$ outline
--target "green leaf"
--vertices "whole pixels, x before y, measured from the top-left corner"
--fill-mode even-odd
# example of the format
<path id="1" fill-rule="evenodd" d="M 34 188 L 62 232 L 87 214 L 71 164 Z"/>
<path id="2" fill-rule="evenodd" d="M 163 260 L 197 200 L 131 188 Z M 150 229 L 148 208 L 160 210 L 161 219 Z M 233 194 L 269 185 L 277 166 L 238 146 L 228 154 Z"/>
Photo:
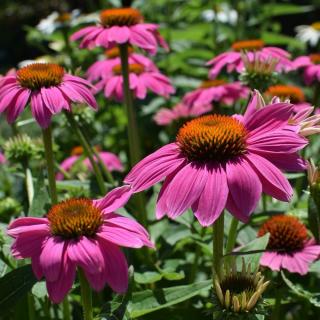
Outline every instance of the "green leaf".
<path id="1" fill-rule="evenodd" d="M 8 273 L 0 279 L 0 309 L 2 313 L 9 308 L 13 308 L 17 301 L 29 292 L 33 286 L 37 281 L 33 273 L 31 265 L 29 264 L 14 270 Z"/>
<path id="2" fill-rule="evenodd" d="M 208 280 L 200 282 L 189 285 L 178 286 L 162 289 L 150 290 L 146 290 L 141 292 L 133 293 L 132 297 L 132 301 L 128 304 L 128 311 L 131 318 L 136 318 L 149 313 L 174 305 L 189 299 L 199 294 L 203 291 L 208 291 L 212 286 L 212 280 Z"/>
<path id="3" fill-rule="evenodd" d="M 156 282 L 162 279 L 162 275 L 157 272 L 153 272 L 149 271 L 148 272 L 140 273 L 135 272 L 134 275 L 134 281 L 140 284 L 148 284 Z"/>
<path id="4" fill-rule="evenodd" d="M 264 14 L 265 17 L 270 17 L 284 15 L 297 14 L 301 14 L 305 12 L 309 12 L 313 10 L 315 8 L 312 6 L 305 6 L 290 4 L 271 3 L 269 4 L 265 3 L 262 7 Z"/>
<path id="5" fill-rule="evenodd" d="M 43 174 L 42 175 L 41 173 L 36 182 L 35 187 L 33 200 L 29 209 L 28 215 L 31 216 L 35 216 L 40 217 L 38 216 L 43 216 L 46 212 L 45 207 L 50 203 L 50 199 L 46 186 L 45 186 Z"/>
<path id="6" fill-rule="evenodd" d="M 262 34 L 262 38 L 267 44 L 278 45 L 290 45 L 295 48 L 300 49 L 304 49 L 305 45 L 304 43 L 299 40 L 289 36 L 283 35 L 278 33 L 268 32 L 263 32 Z"/>
<path id="7" fill-rule="evenodd" d="M 258 268 L 260 259 L 262 255 L 264 250 L 266 249 L 269 239 L 270 234 L 268 233 L 264 235 L 264 236 L 256 238 L 256 239 L 241 247 L 238 251 L 233 251 L 234 255 L 241 255 L 244 259 L 247 265 L 250 262 L 253 269 Z M 240 264 L 241 263 L 240 259 L 238 259 L 238 263 Z"/>
<path id="8" fill-rule="evenodd" d="M 42 282 L 38 282 L 33 286 L 31 291 L 34 296 L 38 298 L 43 298 L 47 296 L 48 296 L 47 289 L 46 290 L 46 285 L 45 281 L 40 281 Z"/>
<path id="9" fill-rule="evenodd" d="M 308 291 L 303 289 L 300 284 L 293 284 L 285 275 L 283 271 L 281 271 L 281 275 L 283 279 L 286 284 L 291 290 L 294 294 L 302 298 L 309 300 L 310 303 L 317 307 L 320 307 L 320 293 L 312 293 Z"/>

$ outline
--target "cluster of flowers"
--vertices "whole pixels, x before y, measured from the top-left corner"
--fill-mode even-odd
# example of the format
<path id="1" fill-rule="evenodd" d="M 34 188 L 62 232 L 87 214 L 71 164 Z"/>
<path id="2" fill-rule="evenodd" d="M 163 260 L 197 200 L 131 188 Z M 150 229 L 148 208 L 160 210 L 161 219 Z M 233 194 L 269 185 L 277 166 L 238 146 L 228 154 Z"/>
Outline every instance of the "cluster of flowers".
<path id="1" fill-rule="evenodd" d="M 281 93 L 281 88 L 269 88 L 269 95 L 279 97 L 266 104 L 258 91 L 254 92 L 243 115 L 235 114 L 231 116 L 216 114 L 207 115 L 191 120 L 180 128 L 175 141 L 164 146 L 135 165 L 124 180 L 124 186 L 114 189 L 100 200 L 82 199 L 69 199 L 53 206 L 44 218 L 27 217 L 17 219 L 9 225 L 8 234 L 14 238 L 12 253 L 17 259 L 31 258 L 33 270 L 38 279 L 45 277 L 50 298 L 55 302 L 61 302 L 74 282 L 76 269 L 81 268 L 93 288 L 100 291 L 107 282 L 113 290 L 120 293 L 126 291 L 128 283 L 128 270 L 126 260 L 119 247 L 154 247 L 146 230 L 134 220 L 119 215 L 113 212 L 125 205 L 132 195 L 147 189 L 164 179 L 156 206 L 157 219 L 167 216 L 173 219 L 181 215 L 190 207 L 201 225 L 205 227 L 213 224 L 226 208 L 234 217 L 246 223 L 254 211 L 263 192 L 281 201 L 290 201 L 294 192 L 283 171 L 304 171 L 307 165 L 299 153 L 308 143 L 307 136 L 318 131 L 319 116 L 310 116 L 313 107 L 297 107 L 295 102 L 304 102 L 299 91 L 294 94 Z M 143 99 L 148 89 L 165 97 L 174 92 L 169 80 L 161 73 L 149 58 L 135 52 L 129 45 L 138 47 L 152 54 L 156 52 L 158 44 L 168 48 L 158 32 L 156 25 L 144 23 L 140 12 L 133 8 L 106 10 L 101 12 L 99 25 L 86 27 L 72 35 L 71 40 L 81 39 L 80 48 L 90 48 L 100 46 L 106 49 L 107 59 L 94 63 L 87 72 L 88 81 L 69 74 L 59 65 L 38 63 L 26 66 L 0 80 L 0 112 L 6 112 L 9 124 L 13 122 L 30 101 L 33 115 L 41 127 L 46 128 L 50 123 L 51 116 L 64 110 L 71 111 L 71 102 L 85 103 L 96 109 L 97 105 L 92 93 L 104 89 L 105 97 L 123 100 L 122 78 L 123 59 L 128 55 L 130 88 L 137 98 Z M 233 44 L 232 51 L 217 56 L 208 63 L 212 68 L 209 73 L 210 79 L 202 83 L 198 89 L 185 95 L 181 103 L 171 112 L 157 116 L 157 121 L 165 124 L 179 116 L 197 116 L 212 110 L 212 103 L 234 104 L 238 99 L 248 97 L 249 89 L 238 82 L 230 83 L 216 77 L 225 66 L 228 72 L 243 72 L 244 66 L 242 55 L 245 50 L 248 61 L 269 59 L 272 55 L 277 61 L 274 68 L 278 71 L 291 71 L 302 67 L 307 84 L 320 79 L 319 59 L 315 56 L 303 57 L 290 61 L 288 52 L 274 47 L 265 47 L 262 41 L 256 40 Z M 277 216 L 266 222 L 260 229 L 259 237 L 270 231 L 271 236 L 267 252 L 263 256 L 261 264 L 275 270 L 282 268 L 302 274 L 307 273 L 309 264 L 320 255 L 320 246 L 307 236 L 306 228 L 295 218 L 288 216 Z M 117 157 L 110 162 L 106 161 L 106 165 L 111 169 L 123 170 Z M 66 171 L 79 159 L 80 154 L 76 154 L 62 165 Z M 260 295 L 264 286 L 259 283 L 256 287 Z M 282 98 L 294 98 L 292 103 Z"/>

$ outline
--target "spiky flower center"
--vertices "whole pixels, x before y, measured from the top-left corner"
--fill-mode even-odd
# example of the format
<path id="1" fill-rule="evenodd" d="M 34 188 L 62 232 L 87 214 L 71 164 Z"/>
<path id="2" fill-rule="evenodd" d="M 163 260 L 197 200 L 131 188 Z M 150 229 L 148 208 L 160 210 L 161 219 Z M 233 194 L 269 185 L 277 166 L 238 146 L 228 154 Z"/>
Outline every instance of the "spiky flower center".
<path id="1" fill-rule="evenodd" d="M 60 236 L 64 238 L 75 238 L 82 236 L 93 237 L 103 222 L 101 210 L 93 205 L 92 200 L 83 198 L 79 199 L 70 199 L 53 206 L 47 216 L 49 223 L 51 232 L 53 235 Z"/>
<path id="2" fill-rule="evenodd" d="M 100 20 L 102 25 L 106 27 L 117 26 L 132 26 L 140 23 L 143 21 L 143 17 L 140 12 L 139 10 L 132 8 L 116 8 L 114 9 L 109 9 L 101 11 L 100 16 Z"/>
<path id="3" fill-rule="evenodd" d="M 74 147 L 71 151 L 71 155 L 73 156 L 77 156 L 82 155 L 84 151 L 82 146 L 78 146 Z"/>
<path id="4" fill-rule="evenodd" d="M 200 88 L 208 88 L 220 86 L 226 84 L 226 81 L 222 79 L 216 79 L 212 80 L 207 80 L 202 82 L 200 86 Z"/>
<path id="5" fill-rule="evenodd" d="M 254 282 L 254 278 L 250 275 L 244 275 L 240 272 L 236 272 L 238 273 L 233 273 L 225 277 L 220 283 L 221 289 L 224 295 L 225 295 L 228 289 L 230 292 L 231 298 L 232 300 L 233 296 L 237 296 L 240 300 L 241 302 L 241 297 L 242 293 L 245 293 L 247 297 L 251 297 L 255 292 L 257 288 L 257 283 Z"/>
<path id="6" fill-rule="evenodd" d="M 298 87 L 289 85 L 274 85 L 276 86 L 272 86 L 267 89 L 266 94 L 271 97 L 277 96 L 278 97 L 283 100 L 288 99 L 290 99 L 290 102 L 295 103 L 304 102 L 305 98 L 303 91 Z"/>
<path id="7" fill-rule="evenodd" d="M 320 31 L 320 22 L 314 22 L 316 23 L 312 23 L 311 26 L 312 28 L 318 31 Z"/>
<path id="8" fill-rule="evenodd" d="M 109 49 L 105 51 L 105 56 L 110 59 L 111 59 L 115 58 L 120 57 L 120 52 L 119 47 L 116 47 Z M 132 47 L 128 46 L 128 53 L 129 55 L 135 50 Z"/>
<path id="9" fill-rule="evenodd" d="M 278 215 L 271 218 L 264 223 L 260 229 L 258 233 L 259 237 L 269 232 L 270 236 L 267 248 L 269 250 L 275 250 L 280 252 L 289 253 L 297 251 L 303 248 L 305 240 L 307 239 L 307 230 L 305 226 L 295 217 L 282 215 Z"/>
<path id="10" fill-rule="evenodd" d="M 311 61 L 315 64 L 320 64 L 320 53 L 316 54 L 310 54 L 309 56 Z"/>
<path id="11" fill-rule="evenodd" d="M 131 64 L 129 64 L 129 73 L 133 73 L 138 75 L 143 73 L 145 71 L 145 67 L 143 65 L 135 63 Z M 122 73 L 122 67 L 119 63 L 119 65 L 114 66 L 112 70 L 115 75 L 121 75 Z"/>
<path id="12" fill-rule="evenodd" d="M 264 43 L 263 41 L 259 39 L 254 39 L 256 40 L 246 40 L 234 42 L 232 45 L 232 48 L 233 50 L 238 52 L 243 51 L 255 51 L 260 50 L 264 47 Z"/>
<path id="13" fill-rule="evenodd" d="M 59 85 L 62 81 L 64 74 L 64 68 L 56 64 L 50 63 L 35 63 L 26 66 L 22 68 L 17 71 L 17 80 L 21 86 L 33 90 L 38 90 L 43 87 L 47 88 Z"/>
<path id="14" fill-rule="evenodd" d="M 236 119 L 228 116 L 214 114 L 197 118 L 186 123 L 179 131 L 176 139 L 182 153 L 191 161 L 207 161 L 212 160 L 225 161 L 246 152 L 246 143 L 247 131 L 243 124 Z"/>

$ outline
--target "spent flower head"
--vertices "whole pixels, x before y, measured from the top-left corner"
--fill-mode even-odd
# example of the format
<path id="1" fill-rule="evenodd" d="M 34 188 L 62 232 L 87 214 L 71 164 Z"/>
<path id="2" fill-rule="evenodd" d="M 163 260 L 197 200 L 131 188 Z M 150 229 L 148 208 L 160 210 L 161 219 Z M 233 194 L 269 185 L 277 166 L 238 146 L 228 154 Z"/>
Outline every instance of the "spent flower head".
<path id="1" fill-rule="evenodd" d="M 36 144 L 29 136 L 25 134 L 21 134 L 13 137 L 8 140 L 4 145 L 5 154 L 7 159 L 12 162 L 15 163 L 26 163 L 30 160 L 31 160 L 36 156 L 37 152 L 37 148 Z"/>
<path id="2" fill-rule="evenodd" d="M 252 89 L 257 89 L 261 91 L 265 91 L 268 87 L 277 83 L 278 79 L 278 74 L 276 71 L 276 67 L 279 60 L 276 58 L 271 56 L 266 59 L 262 59 L 260 56 L 254 55 L 254 58 L 252 59 L 246 54 L 242 52 L 242 58 L 244 65 L 244 69 L 240 76 L 240 81 L 245 85 L 246 85 Z"/>

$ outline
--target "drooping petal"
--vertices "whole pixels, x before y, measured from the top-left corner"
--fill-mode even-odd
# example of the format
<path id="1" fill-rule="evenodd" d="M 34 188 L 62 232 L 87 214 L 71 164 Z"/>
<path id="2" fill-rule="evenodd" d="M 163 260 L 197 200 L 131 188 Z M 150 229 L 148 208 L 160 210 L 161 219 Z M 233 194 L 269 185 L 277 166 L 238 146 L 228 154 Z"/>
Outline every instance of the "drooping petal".
<path id="1" fill-rule="evenodd" d="M 264 192 L 279 200 L 289 202 L 293 194 L 293 191 L 291 186 L 287 179 L 284 176 L 280 170 L 267 160 L 260 156 L 256 154 L 248 153 L 246 157 L 249 161 L 259 177 L 262 184 L 263 193 Z"/>
<path id="2" fill-rule="evenodd" d="M 57 280 L 53 281 L 48 281 L 46 278 L 46 284 L 48 293 L 51 300 L 55 303 L 59 303 L 63 300 L 70 290 L 75 280 L 76 270 L 76 266 L 68 259 L 67 254 L 64 254 L 63 259 L 62 267 L 59 274 L 59 278 Z"/>
<path id="3" fill-rule="evenodd" d="M 282 265 L 283 255 L 279 254 L 275 252 L 264 252 L 260 260 L 260 265 L 268 267 L 272 270 L 276 271 L 280 271 L 281 265 Z"/>
<path id="4" fill-rule="evenodd" d="M 31 110 L 33 115 L 39 124 L 42 128 L 46 128 L 50 125 L 52 114 L 44 105 L 41 95 L 39 92 L 33 92 L 31 96 Z"/>
<path id="5" fill-rule="evenodd" d="M 205 167 L 205 170 L 207 170 L 207 181 L 199 198 L 192 206 L 192 210 L 202 226 L 208 226 L 214 223 L 215 221 L 220 215 L 222 211 L 225 207 L 229 192 L 227 183 L 227 179 L 224 168 L 217 164 L 213 164 Z"/>
<path id="6" fill-rule="evenodd" d="M 70 240 L 66 250 L 69 258 L 75 265 L 79 266 L 84 270 L 89 273 L 96 274 L 103 271 L 104 265 L 104 260 L 98 244 L 97 240 L 93 239 L 90 239 L 85 236 L 82 236 L 75 240 Z"/>
<path id="7" fill-rule="evenodd" d="M 242 157 L 232 161 L 228 161 L 226 165 L 226 171 L 228 186 L 233 203 L 232 209 L 229 205 L 227 208 L 232 214 L 236 215 L 241 216 L 243 221 L 246 221 L 250 215 L 255 209 L 257 205 L 262 192 L 262 186 L 260 180 L 250 164 L 246 159 Z M 236 208 L 237 212 L 234 212 Z"/>
<path id="8" fill-rule="evenodd" d="M 174 218 L 179 215 L 186 211 L 193 203 L 197 201 L 201 194 L 207 181 L 208 173 L 204 168 L 204 166 L 193 163 L 189 163 L 180 170 L 179 170 L 170 183 L 168 187 L 168 194 L 166 199 L 166 203 L 168 212 L 167 213 L 170 218 Z"/>
<path id="9" fill-rule="evenodd" d="M 27 232 L 42 231 L 49 232 L 48 222 L 49 221 L 45 218 L 25 217 L 23 218 L 19 218 L 13 221 L 8 227 L 7 233 L 12 237 L 16 237 L 20 234 Z"/>
<path id="10" fill-rule="evenodd" d="M 29 90 L 23 90 L 18 94 L 16 95 L 15 99 L 11 101 L 7 108 L 7 120 L 9 124 L 13 123 L 22 112 L 26 106 L 30 96 L 31 91 Z"/>
<path id="11" fill-rule="evenodd" d="M 105 263 L 105 279 L 108 284 L 115 292 L 119 293 L 123 293 L 127 291 L 128 285 L 128 267 L 126 259 L 124 255 L 120 249 L 115 245 L 105 240 L 100 238 L 99 243 L 101 247 L 101 250 L 104 255 Z"/>
<path id="12" fill-rule="evenodd" d="M 42 251 L 40 255 L 40 263 L 42 267 L 43 273 L 47 280 L 54 281 L 58 280 L 60 276 L 63 263 L 63 257 L 65 249 L 65 241 L 64 241 L 58 237 L 49 237 L 47 241 L 44 243 Z"/>

